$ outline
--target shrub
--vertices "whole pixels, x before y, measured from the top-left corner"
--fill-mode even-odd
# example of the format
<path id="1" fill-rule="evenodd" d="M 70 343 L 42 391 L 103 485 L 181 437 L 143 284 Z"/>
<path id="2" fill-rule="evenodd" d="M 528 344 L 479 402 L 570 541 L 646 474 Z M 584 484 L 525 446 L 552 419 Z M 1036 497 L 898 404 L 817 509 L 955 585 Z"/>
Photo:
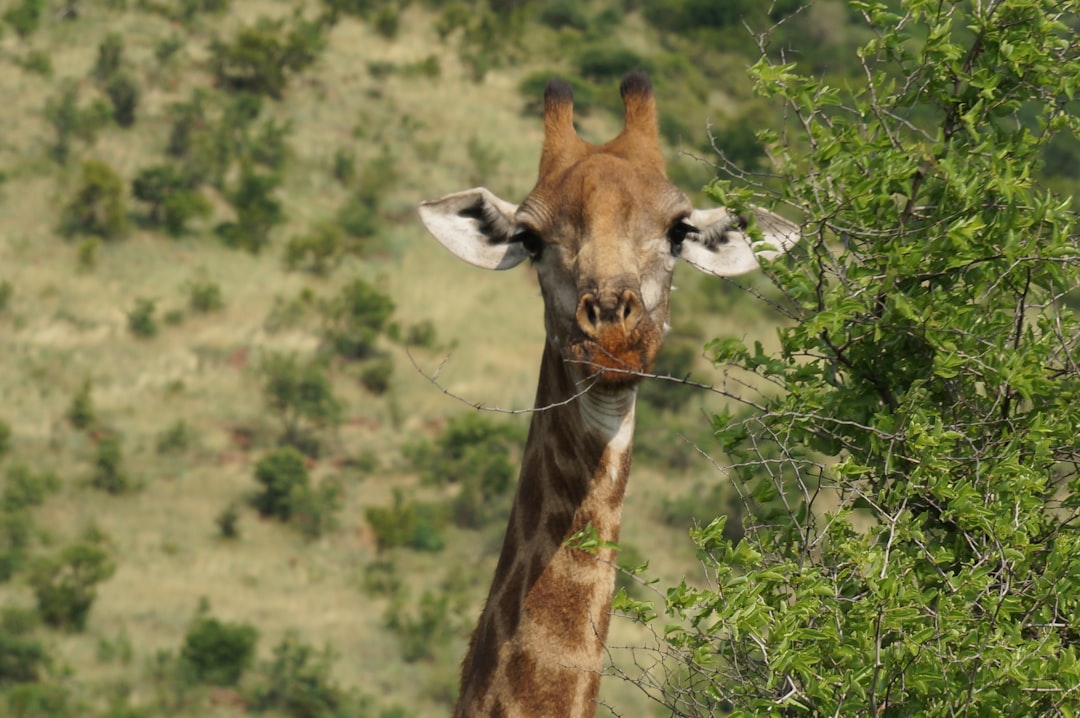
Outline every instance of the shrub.
<path id="1" fill-rule="evenodd" d="M 115 565 L 105 549 L 94 543 L 86 540 L 68 546 L 55 555 L 39 557 L 31 563 L 28 573 L 28 581 L 34 592 L 42 619 L 51 626 L 67 630 L 80 631 L 84 628 L 90 610 L 96 598 L 96 585 L 111 577 L 115 570 Z"/>
<path id="2" fill-rule="evenodd" d="M 445 545 L 445 540 L 441 532 L 445 526 L 447 512 L 444 506 L 437 504 L 412 501 L 406 501 L 401 491 L 395 488 L 393 505 L 389 507 L 370 507 L 365 511 L 365 515 L 376 537 L 379 551 L 399 547 L 407 547 L 422 551 L 435 552 L 441 551 Z"/>
<path id="3" fill-rule="evenodd" d="M 362 279 L 358 278 L 345 286 L 338 295 L 328 302 L 324 308 L 323 338 L 337 354 L 350 359 L 365 359 L 374 355 L 376 339 L 385 326 L 395 308 L 392 299 Z"/>
<path id="4" fill-rule="evenodd" d="M 122 444 L 118 436 L 111 434 L 107 434 L 98 440 L 94 463 L 94 471 L 91 477 L 90 483 L 93 487 L 114 495 L 123 494 L 134 488 L 133 483 L 121 466 L 123 457 Z"/>
<path id="5" fill-rule="evenodd" d="M 159 434 L 155 446 L 157 453 L 162 455 L 183 453 L 192 446 L 196 438 L 196 430 L 184 420 L 180 419 Z"/>
<path id="6" fill-rule="evenodd" d="M 291 522 L 306 538 L 315 539 L 335 529 L 338 524 L 336 513 L 340 508 L 343 495 L 343 486 L 338 479 L 324 479 L 318 487 L 299 491 L 293 496 Z"/>
<path id="7" fill-rule="evenodd" d="M 61 230 L 68 236 L 78 233 L 89 234 L 108 240 L 119 238 L 126 234 L 128 226 L 124 183 L 108 164 L 97 160 L 88 160 L 82 164 L 80 181 L 74 196 L 62 211 Z"/>
<path id="8" fill-rule="evenodd" d="M 0 314 L 4 313 L 9 309 L 14 292 L 14 284 L 9 280 L 2 280 L 0 283 Z"/>
<path id="9" fill-rule="evenodd" d="M 476 412 L 452 417 L 441 434 L 434 442 L 422 441 L 405 446 L 405 454 L 426 484 L 460 484 L 459 491 L 452 501 L 452 517 L 455 524 L 464 528 L 479 528 L 492 519 L 502 515 L 503 502 L 513 484 L 515 468 L 511 460 L 511 452 L 523 439 L 518 428 L 508 423 L 497 423 Z"/>
<path id="10" fill-rule="evenodd" d="M 303 455 L 290 446 L 272 450 L 256 464 L 254 478 L 264 488 L 252 499 L 252 504 L 262 515 L 280 520 L 287 521 L 292 517 L 296 508 L 297 499 L 310 490 L 310 480 Z"/>
<path id="11" fill-rule="evenodd" d="M 59 491 L 61 487 L 61 481 L 55 473 L 47 472 L 40 474 L 33 473 L 27 464 L 17 463 L 8 468 L 3 492 L 0 496 L 0 510 L 12 512 L 39 506 L 43 504 L 48 495 Z"/>
<path id="12" fill-rule="evenodd" d="M 0 687 L 12 684 L 37 682 L 42 679 L 51 662 L 51 658 L 42 643 L 32 638 L 31 633 L 40 620 L 34 611 L 14 608 L 5 608 L 0 611 Z"/>
<path id="13" fill-rule="evenodd" d="M 3 18 L 16 32 L 21 38 L 25 39 L 35 32 L 38 27 L 45 8 L 44 0 L 22 0 L 17 4 L 12 6 L 4 13 Z"/>
<path id="14" fill-rule="evenodd" d="M 367 360 L 361 369 L 360 380 L 364 387 L 374 394 L 381 395 L 389 390 L 394 367 L 392 359 L 388 356 L 380 356 Z"/>
<path id="15" fill-rule="evenodd" d="M 224 307 L 224 300 L 221 288 L 219 284 L 210 280 L 192 280 L 187 283 L 188 305 L 193 312 L 204 314 L 221 311 Z"/>
<path id="16" fill-rule="evenodd" d="M 355 152 L 344 149 L 338 149 L 335 153 L 333 160 L 332 171 L 334 178 L 343 185 L 347 186 L 352 183 L 356 176 Z"/>
<path id="17" fill-rule="evenodd" d="M 258 636 L 257 628 L 247 623 L 222 622 L 201 612 L 188 629 L 180 655 L 191 675 L 198 682 L 222 686 L 236 685 L 244 671 L 252 665 Z"/>
<path id="18" fill-rule="evenodd" d="M 606 83 L 620 78 L 632 70 L 649 70 L 649 64 L 644 58 L 628 48 L 620 46 L 599 45 L 586 48 L 577 57 L 578 72 L 580 76 L 599 82 Z M 577 103 L 577 99 L 575 95 L 575 110 Z"/>
<path id="19" fill-rule="evenodd" d="M 794 261 L 769 262 L 787 319 L 777 333 L 774 351 L 735 339 L 717 340 L 711 348 L 750 411 L 742 417 L 726 411 L 713 419 L 726 474 L 754 511 L 741 542 L 728 540 L 722 518 L 692 532 L 708 585 L 671 587 L 663 603 L 661 660 L 682 666 L 684 680 L 649 690 L 675 716 L 715 715 L 727 704 L 744 714 L 867 715 L 1071 715 L 1076 705 L 1080 535 L 1075 519 L 1080 501 L 1078 414 L 1080 323 L 1062 293 L 1080 285 L 1080 228 L 1067 200 L 1035 181 L 1045 143 L 1057 129 L 1080 135 L 1080 118 L 1061 109 L 1080 69 L 1073 29 L 1059 10 L 1074 18 L 1080 4 L 1021 0 L 993 8 L 975 3 L 870 3 L 862 6 L 873 32 L 857 54 L 866 71 L 859 83 L 827 83 L 819 73 L 765 57 L 752 70 L 757 87 L 794 120 L 782 138 L 777 182 L 785 204 L 802 212 L 806 234 Z M 746 207 L 752 193 L 734 181 L 714 184 L 710 193 L 730 208 Z"/>
<path id="20" fill-rule="evenodd" d="M 0 459 L 11 450 L 11 442 L 12 432 L 10 424 L 0 418 Z"/>
<path id="21" fill-rule="evenodd" d="M 37 49 L 32 49 L 27 51 L 26 56 L 16 61 L 23 70 L 37 74 L 44 78 L 49 79 L 53 77 L 53 66 L 50 55 L 45 51 Z"/>
<path id="22" fill-rule="evenodd" d="M 406 615 L 395 603 L 385 625 L 398 636 L 403 659 L 407 663 L 433 658 L 438 648 L 448 643 L 454 634 L 450 619 L 449 604 L 449 597 L 445 595 L 436 595 L 426 590 L 422 595 L 415 616 Z"/>
<path id="23" fill-rule="evenodd" d="M 222 224 L 216 230 L 219 236 L 230 246 L 244 249 L 256 254 L 269 242 L 269 233 L 277 225 L 284 221 L 284 214 L 281 203 L 271 195 L 281 182 L 279 176 L 256 173 L 251 167 L 244 167 L 237 185 L 227 196 L 237 216 L 236 222 Z"/>
<path id="24" fill-rule="evenodd" d="M 585 11 L 577 0 L 554 0 L 551 2 L 545 3 L 539 12 L 538 19 L 544 24 L 554 29 L 570 28 L 581 31 L 586 31 L 589 27 L 589 21 Z"/>
<path id="25" fill-rule="evenodd" d="M 254 711 L 261 712 L 276 710 L 286 715 L 325 718 L 343 718 L 360 715 L 365 706 L 358 704 L 358 699 L 339 687 L 332 679 L 333 655 L 329 647 L 319 651 L 304 643 L 295 635 L 289 634 L 273 649 L 273 658 L 262 670 L 263 679 L 252 691 L 251 704 Z"/>
<path id="26" fill-rule="evenodd" d="M 136 298 L 134 308 L 127 314 L 129 331 L 138 338 L 147 339 L 155 337 L 159 331 L 159 326 L 155 316 L 156 308 L 156 300 L 145 298 Z"/>
<path id="27" fill-rule="evenodd" d="M 73 396 L 72 401 L 67 412 L 67 418 L 73 427 L 80 430 L 87 429 L 95 423 L 96 419 L 92 396 L 92 381 L 87 377 Z"/>
<path id="28" fill-rule="evenodd" d="M 273 20 L 263 17 L 253 26 L 240 29 L 229 44 L 214 40 L 211 46 L 211 68 L 219 84 L 231 91 L 243 91 L 269 95 L 275 99 L 281 99 L 287 82 L 287 76 L 301 71 L 314 62 L 325 45 L 325 41 L 316 25 L 296 17 L 293 26 L 287 30 L 283 19 Z"/>
<path id="29" fill-rule="evenodd" d="M 165 163 L 147 168 L 141 171 L 132 182 L 132 194 L 139 200 L 149 205 L 149 222 L 155 226 L 163 226 L 170 235 L 177 236 L 183 234 L 189 221 L 197 217 L 207 217 L 211 211 L 210 203 L 193 187 L 193 179 L 187 176 L 174 164 Z"/>
<path id="30" fill-rule="evenodd" d="M 22 567 L 25 561 L 34 530 L 33 517 L 27 509 L 15 510 L 0 508 L 0 583 L 7 581 Z"/>
<path id="31" fill-rule="evenodd" d="M 344 235 L 340 226 L 329 223 L 320 223 L 310 233 L 291 238 L 286 245 L 284 253 L 284 264 L 288 270 L 303 270 L 319 275 L 326 275 L 339 264 L 345 251 Z"/>
<path id="32" fill-rule="evenodd" d="M 72 81 L 63 84 L 59 96 L 50 98 L 46 103 L 45 116 L 55 133 L 55 138 L 50 149 L 52 157 L 62 164 L 68 161 L 73 140 L 77 138 L 90 143 L 99 129 L 108 122 L 111 112 L 107 104 L 102 101 L 85 108 L 80 107 L 78 101 L 78 85 Z"/>
<path id="33" fill-rule="evenodd" d="M 277 416 L 284 428 L 280 441 L 295 447 L 313 446 L 314 432 L 336 425 L 341 422 L 342 406 L 334 395 L 331 382 L 321 365 L 315 362 L 302 363 L 295 355 L 269 354 L 263 358 L 260 368 L 263 398 L 270 412 Z"/>
<path id="34" fill-rule="evenodd" d="M 240 515 L 238 506 L 236 502 L 232 502 L 215 517 L 215 522 L 218 527 L 221 538 L 228 540 L 234 540 L 240 538 L 239 521 Z"/>
<path id="35" fill-rule="evenodd" d="M 97 58 L 92 74 L 99 82 L 106 83 L 120 72 L 124 57 L 124 43 L 123 36 L 117 33 L 109 33 L 99 46 Z"/>

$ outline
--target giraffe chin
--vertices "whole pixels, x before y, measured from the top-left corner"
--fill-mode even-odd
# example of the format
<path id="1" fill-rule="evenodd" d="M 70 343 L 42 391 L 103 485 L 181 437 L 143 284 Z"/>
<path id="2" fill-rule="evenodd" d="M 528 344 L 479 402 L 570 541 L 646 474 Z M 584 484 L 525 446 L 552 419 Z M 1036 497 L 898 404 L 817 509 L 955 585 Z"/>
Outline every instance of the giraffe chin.
<path id="1" fill-rule="evenodd" d="M 625 343 L 601 343 L 589 340 L 582 340 L 570 344 L 565 352 L 564 359 L 581 380 L 608 388 L 629 388 L 639 383 L 643 374 L 651 371 L 654 352 L 649 350 L 648 345 Z"/>

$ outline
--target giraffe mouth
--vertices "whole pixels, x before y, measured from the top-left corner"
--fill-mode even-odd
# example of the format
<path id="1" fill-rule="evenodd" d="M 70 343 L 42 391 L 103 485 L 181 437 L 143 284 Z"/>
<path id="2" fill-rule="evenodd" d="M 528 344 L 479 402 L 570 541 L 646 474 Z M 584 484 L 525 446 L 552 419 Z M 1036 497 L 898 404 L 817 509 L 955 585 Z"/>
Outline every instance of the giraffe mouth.
<path id="1" fill-rule="evenodd" d="M 582 336 L 576 338 L 567 345 L 563 358 L 583 380 L 597 383 L 603 386 L 616 387 L 635 385 L 651 371 L 659 346 L 658 332 L 636 331 L 629 336 L 613 331 L 606 332 L 595 339 Z"/>

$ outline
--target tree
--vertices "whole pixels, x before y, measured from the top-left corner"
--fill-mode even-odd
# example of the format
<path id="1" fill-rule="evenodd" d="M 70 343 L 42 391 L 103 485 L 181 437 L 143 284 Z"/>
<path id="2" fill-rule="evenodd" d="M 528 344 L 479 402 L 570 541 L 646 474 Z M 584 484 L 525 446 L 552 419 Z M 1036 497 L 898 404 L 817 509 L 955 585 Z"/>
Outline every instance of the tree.
<path id="1" fill-rule="evenodd" d="M 111 577 L 115 570 L 115 564 L 104 548 L 89 540 L 85 540 L 68 546 L 55 555 L 38 557 L 29 567 L 29 582 L 36 596 L 39 612 L 46 623 L 56 627 L 80 632 L 84 627 L 96 595 L 97 584 Z"/>
<path id="2" fill-rule="evenodd" d="M 1079 134 L 1080 116 L 1072 99 L 1080 69 L 1076 0 L 1013 0 L 983 4 L 911 0 L 904 3 L 856 2 L 876 35 L 860 51 L 866 83 L 845 91 L 766 58 L 752 69 L 759 92 L 784 105 L 794 123 L 779 133 L 759 133 L 777 160 L 783 180 L 779 198 L 765 186 L 713 185 L 711 194 L 737 208 L 755 192 L 781 200 L 804 216 L 803 256 L 769 267 L 793 322 L 780 329 L 777 352 L 727 339 L 710 345 L 715 358 L 772 393 L 734 396 L 752 411 L 716 416 L 714 427 L 750 519 L 741 542 L 724 539 L 722 518 L 692 533 L 711 580 L 707 587 L 675 586 L 666 595 L 665 634 L 655 648 L 670 657 L 634 679 L 678 715 L 928 715 L 1068 716 L 1080 712 L 1080 444 L 1080 365 L 1080 322 L 1064 298 L 1080 285 L 1080 237 L 1069 199 L 1056 197 L 1038 181 L 1042 150 L 1058 133 Z M 623 598 L 620 607 L 648 623 L 651 607 Z"/>
<path id="3" fill-rule="evenodd" d="M 309 449 L 308 453 L 317 453 L 318 445 L 315 435 L 317 431 L 340 424 L 343 406 L 334 395 L 331 381 L 322 367 L 316 362 L 303 363 L 294 355 L 271 353 L 264 358 L 260 367 L 263 383 L 263 395 L 267 408 L 280 419 L 283 429 L 281 442 L 300 449 Z"/>
<path id="4" fill-rule="evenodd" d="M 75 195 L 63 210 L 61 230 L 68 235 L 79 233 L 94 235 L 108 240 L 122 237 L 128 230 L 124 182 L 109 165 L 99 160 L 88 160 L 82 164 L 80 182 Z"/>

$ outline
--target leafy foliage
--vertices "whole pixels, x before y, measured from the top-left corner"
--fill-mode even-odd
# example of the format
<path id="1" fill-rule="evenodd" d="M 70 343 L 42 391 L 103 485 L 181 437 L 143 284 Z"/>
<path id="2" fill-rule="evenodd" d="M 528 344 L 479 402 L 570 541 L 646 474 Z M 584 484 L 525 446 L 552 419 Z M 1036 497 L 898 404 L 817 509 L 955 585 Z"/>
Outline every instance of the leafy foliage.
<path id="1" fill-rule="evenodd" d="M 303 362 L 295 355 L 271 353 L 265 356 L 260 367 L 263 397 L 268 409 L 280 420 L 283 430 L 281 441 L 294 447 L 317 453 L 318 443 L 316 432 L 340 423 L 342 415 L 342 405 L 334 395 L 331 381 L 320 363 L 313 361 Z"/>
<path id="2" fill-rule="evenodd" d="M 74 195 L 63 211 L 60 228 L 68 235 L 79 233 L 94 235 L 106 240 L 117 239 L 126 234 L 128 227 L 124 182 L 109 165 L 99 160 L 88 160 L 82 164 L 80 181 Z"/>
<path id="3" fill-rule="evenodd" d="M 445 545 L 445 538 L 442 532 L 447 522 L 447 508 L 441 504 L 407 500 L 401 490 L 395 490 L 393 504 L 389 507 L 368 507 L 365 511 L 365 516 L 375 535 L 379 549 L 384 550 L 399 547 L 406 547 L 421 551 L 434 552 L 441 551 Z"/>
<path id="4" fill-rule="evenodd" d="M 295 505 L 295 498 L 310 489 L 310 480 L 303 455 L 291 447 L 282 447 L 267 454 L 256 465 L 254 474 L 255 480 L 264 488 L 252 499 L 252 504 L 262 515 L 286 521 L 292 517 Z"/>
<path id="5" fill-rule="evenodd" d="M 217 685 L 235 685 L 243 674 L 253 663 L 258 634 L 257 628 L 248 623 L 223 622 L 200 611 L 187 631 L 180 656 L 196 681 Z"/>
<path id="6" fill-rule="evenodd" d="M 395 307 L 391 298 L 362 279 L 357 278 L 343 288 L 337 296 L 329 300 L 324 309 L 324 321 L 323 336 L 327 343 L 338 354 L 349 359 L 365 359 L 374 356 L 377 337 L 386 327 Z"/>
<path id="7" fill-rule="evenodd" d="M 260 18 L 255 25 L 240 29 L 230 43 L 215 41 L 211 48 L 211 69 L 220 84 L 230 90 L 265 94 L 275 99 L 282 99 L 289 75 L 301 72 L 317 59 L 325 43 L 319 27 L 297 15 L 292 20 L 292 25 L 287 27 L 284 19 Z"/>
<path id="8" fill-rule="evenodd" d="M 784 105 L 796 122 L 785 134 L 758 133 L 777 150 L 785 202 L 805 216 L 803 256 L 770 266 L 791 317 L 775 354 L 728 339 L 710 345 L 716 359 L 775 392 L 743 399 L 754 411 L 715 417 L 716 435 L 732 461 L 729 470 L 754 520 L 738 544 L 725 537 L 723 517 L 692 533 L 710 578 L 708 587 L 674 586 L 667 593 L 664 645 L 683 669 L 678 674 L 649 673 L 640 681 L 677 716 L 708 715 L 731 709 L 734 715 L 1073 715 L 1080 670 L 1075 648 L 1080 636 L 1080 534 L 1080 456 L 1077 452 L 1080 324 L 1063 298 L 1080 284 L 1080 235 L 1068 202 L 1033 181 L 1043 147 L 1055 133 L 1080 133 L 1078 115 L 1069 109 L 1080 61 L 1075 36 L 1077 2 L 943 3 L 913 0 L 903 4 L 857 3 L 877 35 L 860 50 L 867 85 L 844 92 L 790 65 L 761 60 L 753 70 L 760 91 Z M 750 199 L 749 189 L 722 182 L 711 189 L 715 197 L 736 208 Z"/>
<path id="9" fill-rule="evenodd" d="M 43 620 L 51 626 L 73 631 L 81 631 L 84 627 L 95 598 L 97 584 L 111 577 L 115 570 L 115 563 L 104 547 L 90 540 L 84 540 L 65 547 L 55 555 L 35 557 L 28 570 L 28 581 L 37 599 L 38 610 Z"/>
<path id="10" fill-rule="evenodd" d="M 513 485 L 517 469 L 511 460 L 515 449 L 524 439 L 519 427 L 505 422 L 495 422 L 479 413 L 473 412 L 452 417 L 440 435 L 433 441 L 419 441 L 406 447 L 405 452 L 424 483 L 437 486 L 457 484 L 461 487 L 452 504 L 452 517 L 457 525 L 468 528 L 479 528 L 489 521 L 504 515 L 502 499 L 506 497 Z"/>
<path id="11" fill-rule="evenodd" d="M 197 217 L 207 217 L 211 210 L 210 204 L 193 185 L 193 180 L 172 163 L 164 163 L 141 170 L 132 183 L 132 193 L 135 198 L 149 205 L 148 219 L 153 226 L 163 226 L 170 235 L 177 236 L 183 234 L 189 221 Z"/>

